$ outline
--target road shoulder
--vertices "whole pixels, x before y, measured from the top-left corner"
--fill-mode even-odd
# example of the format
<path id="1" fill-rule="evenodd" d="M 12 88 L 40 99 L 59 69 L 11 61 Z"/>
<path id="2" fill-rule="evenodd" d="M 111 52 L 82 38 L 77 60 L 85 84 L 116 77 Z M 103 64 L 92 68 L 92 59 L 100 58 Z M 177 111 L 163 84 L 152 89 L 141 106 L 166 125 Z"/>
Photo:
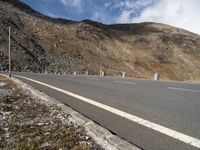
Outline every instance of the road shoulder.
<path id="1" fill-rule="evenodd" d="M 139 150 L 141 149 L 132 144 L 124 140 L 117 136 L 112 134 L 111 132 L 97 124 L 91 120 L 67 106 L 53 98 L 49 96 L 42 92 L 41 92 L 27 84 L 23 82 L 18 79 L 14 78 L 12 78 L 12 82 L 13 81 L 19 85 L 25 92 L 31 95 L 40 99 L 45 103 L 52 104 L 50 105 L 55 105 L 61 109 L 61 110 L 67 114 L 69 114 L 69 117 L 73 123 L 83 127 L 86 132 L 86 134 L 92 138 L 95 142 L 103 148 L 105 149 L 114 150 L 125 150 L 123 149 L 130 150 Z"/>

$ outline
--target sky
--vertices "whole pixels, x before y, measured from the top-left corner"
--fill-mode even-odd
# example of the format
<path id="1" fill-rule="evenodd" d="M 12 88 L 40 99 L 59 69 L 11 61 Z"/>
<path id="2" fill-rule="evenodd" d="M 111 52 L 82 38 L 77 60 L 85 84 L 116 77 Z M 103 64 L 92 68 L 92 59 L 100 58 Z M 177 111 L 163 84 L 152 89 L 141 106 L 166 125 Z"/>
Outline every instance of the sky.
<path id="1" fill-rule="evenodd" d="M 89 19 L 107 24 L 124 23 L 154 22 L 163 23 L 182 28 L 198 34 L 200 35 L 200 0 L 21 0 L 30 6 L 34 9 L 42 13 L 42 14 L 56 18 L 62 18 L 79 21 L 85 19 Z"/>

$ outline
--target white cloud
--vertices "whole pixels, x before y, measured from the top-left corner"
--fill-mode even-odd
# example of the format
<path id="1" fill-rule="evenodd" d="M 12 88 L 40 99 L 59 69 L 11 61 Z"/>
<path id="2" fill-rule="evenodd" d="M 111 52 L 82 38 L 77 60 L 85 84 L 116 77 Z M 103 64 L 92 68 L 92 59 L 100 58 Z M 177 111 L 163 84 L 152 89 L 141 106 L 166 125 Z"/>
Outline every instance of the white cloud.
<path id="1" fill-rule="evenodd" d="M 80 10 L 82 5 L 82 0 L 58 0 L 66 7 L 72 7 L 76 8 Z"/>
<path id="2" fill-rule="evenodd" d="M 119 22 L 127 22 L 131 23 L 136 22 L 157 22 L 169 24 L 178 27 L 200 34 L 200 1 L 198 0 L 159 0 L 158 2 L 153 5 L 151 5 L 143 10 L 142 10 L 141 14 L 137 17 L 131 16 L 131 14 L 133 11 L 132 9 L 126 10 L 124 10 L 121 14 L 118 19 Z"/>
<path id="3" fill-rule="evenodd" d="M 100 22 L 109 23 L 107 24 L 112 23 L 112 17 L 104 13 L 97 11 L 93 13 L 93 14 L 89 19 Z"/>
<path id="4" fill-rule="evenodd" d="M 152 0 L 146 1 L 148 0 L 123 0 L 125 1 L 121 1 L 116 3 L 112 6 L 112 8 L 125 9 L 123 8 L 128 9 L 133 9 L 138 7 L 142 7 L 141 6 L 145 4 L 143 3 L 148 3 Z"/>
<path id="5" fill-rule="evenodd" d="M 135 1 L 131 0 L 126 0 L 128 1 L 123 1 L 113 6 L 115 8 L 117 8 L 121 10 L 121 13 L 119 17 L 118 15 L 117 22 L 120 23 L 131 23 L 133 18 L 135 18 L 132 16 L 136 16 L 140 11 L 148 6 L 152 5 L 153 3 L 154 2 L 158 0 L 133 0 Z"/>
<path id="6" fill-rule="evenodd" d="M 117 17 L 117 22 L 122 23 L 130 23 L 131 21 L 131 15 L 132 11 L 130 10 L 126 10 L 122 11 L 122 12 L 118 18 Z"/>
<path id="7" fill-rule="evenodd" d="M 108 8 L 109 7 L 113 4 L 110 2 L 106 2 L 104 5 L 104 7 Z"/>

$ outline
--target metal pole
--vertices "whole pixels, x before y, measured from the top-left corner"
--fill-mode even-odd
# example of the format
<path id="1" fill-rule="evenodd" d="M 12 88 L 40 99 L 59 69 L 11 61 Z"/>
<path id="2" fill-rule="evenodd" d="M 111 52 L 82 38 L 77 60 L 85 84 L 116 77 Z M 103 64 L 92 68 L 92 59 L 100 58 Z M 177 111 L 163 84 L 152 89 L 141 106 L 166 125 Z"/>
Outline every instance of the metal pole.
<path id="1" fill-rule="evenodd" d="M 10 30 L 11 30 L 9 25 L 9 76 L 11 79 L 11 56 L 10 43 L 11 43 L 10 36 Z"/>

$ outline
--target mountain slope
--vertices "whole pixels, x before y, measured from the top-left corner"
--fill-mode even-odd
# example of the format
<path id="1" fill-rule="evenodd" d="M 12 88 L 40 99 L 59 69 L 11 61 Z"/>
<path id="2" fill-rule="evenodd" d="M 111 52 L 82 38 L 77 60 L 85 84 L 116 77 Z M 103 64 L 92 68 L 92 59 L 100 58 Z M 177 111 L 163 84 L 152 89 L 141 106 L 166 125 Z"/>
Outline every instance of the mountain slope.
<path id="1" fill-rule="evenodd" d="M 12 27 L 12 54 L 13 70 L 24 71 L 44 72 L 45 68 L 49 72 L 71 73 L 75 71 L 82 73 L 89 69 L 89 74 L 99 74 L 99 70 L 104 70 L 109 75 L 120 75 L 122 71 L 126 71 L 129 76 L 147 78 L 151 78 L 155 72 L 160 72 L 162 79 L 185 80 L 200 80 L 200 36 L 184 30 L 163 24 L 153 23 L 107 25 L 87 20 L 78 22 L 60 19 L 53 19 L 36 12 L 26 5 L 16 0 L 0 0 L 0 67 L 5 70 L 7 68 L 8 26 Z"/>

